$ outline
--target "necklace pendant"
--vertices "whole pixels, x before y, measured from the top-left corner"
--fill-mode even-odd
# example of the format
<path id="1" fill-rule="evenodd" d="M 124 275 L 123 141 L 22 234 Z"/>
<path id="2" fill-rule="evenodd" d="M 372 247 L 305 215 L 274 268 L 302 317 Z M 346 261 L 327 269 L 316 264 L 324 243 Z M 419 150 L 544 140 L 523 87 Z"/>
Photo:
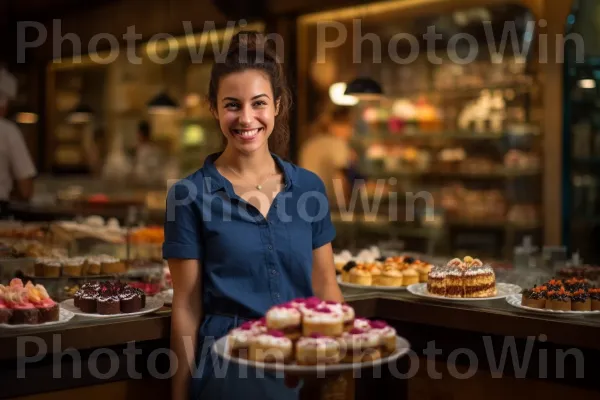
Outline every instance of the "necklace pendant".
<path id="1" fill-rule="evenodd" d="M 262 188 L 262 184 L 261 186 L 260 184 L 255 187 L 259 190 L 263 189 Z"/>

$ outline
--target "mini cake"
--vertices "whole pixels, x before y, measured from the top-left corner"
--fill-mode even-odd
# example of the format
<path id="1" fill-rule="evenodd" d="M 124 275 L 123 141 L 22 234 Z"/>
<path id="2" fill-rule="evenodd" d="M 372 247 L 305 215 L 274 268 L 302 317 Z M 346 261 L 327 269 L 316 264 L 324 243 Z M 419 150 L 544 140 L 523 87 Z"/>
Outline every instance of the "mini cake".
<path id="1" fill-rule="evenodd" d="M 79 298 L 77 307 L 83 312 L 86 313 L 97 313 L 97 301 L 98 293 L 94 290 L 90 288 L 83 290 Z"/>
<path id="2" fill-rule="evenodd" d="M 44 268 L 45 262 L 49 259 L 45 257 L 40 257 L 42 258 L 37 258 L 34 262 L 34 275 L 37 277 L 44 277 L 45 272 Z"/>
<path id="3" fill-rule="evenodd" d="M 269 331 L 254 336 L 250 341 L 248 353 L 248 358 L 253 361 L 269 363 L 289 363 L 293 358 L 293 343 L 283 332 L 275 330 L 267 330 Z"/>
<path id="4" fill-rule="evenodd" d="M 433 265 L 426 263 L 417 263 L 416 269 L 419 275 L 419 282 L 422 283 L 428 282 L 429 273 L 430 273 L 433 268 Z"/>
<path id="5" fill-rule="evenodd" d="M 571 311 L 571 299 L 568 292 L 564 291 L 566 290 L 562 286 L 560 290 L 548 291 L 546 305 L 546 309 L 549 309 L 559 311 Z"/>
<path id="6" fill-rule="evenodd" d="M 345 304 L 338 303 L 333 301 L 324 302 L 325 306 L 330 307 L 334 309 L 338 312 L 341 312 L 343 316 L 343 321 L 344 331 L 348 331 L 354 328 L 355 313 L 353 308 Z"/>
<path id="7" fill-rule="evenodd" d="M 379 286 L 395 287 L 403 285 L 403 273 L 394 266 L 390 264 L 386 264 L 379 279 Z"/>
<path id="8" fill-rule="evenodd" d="M 99 294 L 97 297 L 97 313 L 100 314 L 107 315 L 120 314 L 120 300 L 118 295 L 111 293 L 105 294 Z"/>
<path id="9" fill-rule="evenodd" d="M 109 274 L 107 275 L 125 273 L 126 269 L 125 264 L 120 260 L 114 257 L 108 256 L 100 256 L 101 266 L 101 274 Z"/>
<path id="10" fill-rule="evenodd" d="M 588 293 L 583 288 L 571 293 L 571 309 L 574 311 L 591 311 L 591 299 Z"/>
<path id="11" fill-rule="evenodd" d="M 369 321 L 370 332 L 378 335 L 380 339 L 380 349 L 383 356 L 386 356 L 392 353 L 396 350 L 396 330 L 385 322 L 376 320 L 377 321 Z"/>
<path id="12" fill-rule="evenodd" d="M 25 288 L 29 301 L 38 309 L 38 323 L 43 323 L 57 321 L 59 320 L 59 307 L 57 303 L 52 300 L 43 286 L 38 284 L 34 286 L 29 281 Z"/>
<path id="13" fill-rule="evenodd" d="M 25 291 L 20 290 L 18 291 L 10 291 L 4 294 L 4 299 L 7 307 L 12 309 L 12 316 L 9 324 L 37 324 L 39 321 L 39 310 L 27 299 Z"/>
<path id="14" fill-rule="evenodd" d="M 282 331 L 285 335 L 287 337 L 294 340 L 300 337 L 302 332 L 301 327 L 302 317 L 301 312 L 290 304 L 285 304 L 273 307 L 266 312 L 266 324 L 268 329 Z"/>
<path id="15" fill-rule="evenodd" d="M 376 333 L 361 329 L 355 328 L 348 332 L 344 332 L 342 336 L 338 338 L 340 345 L 340 350 L 342 357 L 342 362 L 351 363 L 356 363 L 376 360 L 382 356 L 379 350 L 380 344 L 380 336 Z"/>
<path id="16" fill-rule="evenodd" d="M 370 265 L 366 268 L 371 275 L 371 285 L 375 285 L 375 286 L 379 285 L 380 278 L 382 274 L 382 273 L 381 269 L 382 265 L 378 263 L 375 263 Z"/>
<path id="17" fill-rule="evenodd" d="M 403 278 L 403 286 L 408 286 L 414 284 L 419 283 L 419 276 L 417 272 L 414 268 L 408 268 L 403 271 L 402 270 Z"/>
<path id="18" fill-rule="evenodd" d="M 260 334 L 267 332 L 266 323 L 264 319 L 259 320 L 249 321 L 244 323 L 230 332 L 227 340 L 230 353 L 232 356 L 244 358 L 248 358 L 249 347 L 251 339 Z"/>
<path id="19" fill-rule="evenodd" d="M 295 357 L 298 364 L 301 365 L 334 364 L 340 362 L 340 343 L 334 337 L 328 337 L 317 334 L 313 334 L 309 337 L 301 337 L 296 343 L 295 350 Z"/>
<path id="20" fill-rule="evenodd" d="M 490 297 L 496 295 L 497 292 L 496 287 L 496 280 L 494 270 L 489 266 L 476 264 L 464 270 L 463 284 L 464 286 L 464 296 L 468 298 L 477 298 Z"/>
<path id="21" fill-rule="evenodd" d="M 310 336 L 315 333 L 327 336 L 339 336 L 344 332 L 343 313 L 339 310 L 332 308 L 334 307 L 320 306 L 314 309 L 308 309 L 303 314 L 302 329 L 303 327 L 302 336 Z"/>
<path id="22" fill-rule="evenodd" d="M 561 280 L 553 279 L 551 280 L 544 285 L 547 286 L 547 287 L 549 291 L 557 291 L 561 289 L 564 285 L 563 281 Z"/>
<path id="23" fill-rule="evenodd" d="M 99 258 L 95 257 L 88 257 L 86 260 L 84 268 L 85 270 L 85 275 L 99 275 L 101 272 L 101 261 Z"/>
<path id="24" fill-rule="evenodd" d="M 9 309 L 2 298 L 0 298 L 0 324 L 9 324 L 10 321 L 12 316 L 12 309 Z"/>
<path id="25" fill-rule="evenodd" d="M 464 297 L 464 288 L 463 281 L 464 269 L 458 266 L 448 266 L 445 278 L 445 296 L 451 298 L 459 298 Z"/>
<path id="26" fill-rule="evenodd" d="M 43 276 L 46 277 L 60 277 L 61 275 L 62 264 L 61 262 L 57 260 L 52 260 L 50 259 L 45 261 L 43 265 Z"/>
<path id="27" fill-rule="evenodd" d="M 350 280 L 349 274 L 352 269 L 356 268 L 358 264 L 354 261 L 348 261 L 343 267 L 341 271 L 342 275 L 342 281 L 347 282 L 351 281 Z"/>
<path id="28" fill-rule="evenodd" d="M 120 292 L 118 296 L 120 303 L 120 311 L 123 313 L 131 313 L 140 311 L 142 308 L 142 299 L 139 293 L 131 287 L 127 287 Z"/>
<path id="29" fill-rule="evenodd" d="M 579 290 L 583 290 L 587 292 L 590 287 L 589 283 L 585 280 L 580 278 L 571 278 L 564 281 L 565 290 L 569 292 L 575 292 Z"/>
<path id="30" fill-rule="evenodd" d="M 349 282 L 355 284 L 367 286 L 372 286 L 372 276 L 366 268 L 357 267 L 352 269 L 349 273 Z"/>
<path id="31" fill-rule="evenodd" d="M 83 271 L 84 259 L 82 258 L 70 258 L 72 259 L 67 259 L 63 261 L 62 272 L 63 276 L 78 277 L 82 275 Z"/>
<path id="32" fill-rule="evenodd" d="M 599 311 L 600 309 L 600 288 L 590 288 L 588 292 L 589 295 L 591 300 L 591 310 L 594 311 Z"/>
<path id="33" fill-rule="evenodd" d="M 370 320 L 369 320 L 365 318 L 355 318 L 353 327 L 358 329 L 365 330 L 370 329 Z"/>
<path id="34" fill-rule="evenodd" d="M 440 296 L 446 296 L 446 284 L 447 266 L 436 266 L 432 268 L 429 274 L 427 284 L 427 291 L 432 294 Z"/>
<path id="35" fill-rule="evenodd" d="M 521 304 L 527 307 L 544 309 L 546 305 L 546 297 L 547 289 L 546 285 L 541 287 L 535 287 L 530 290 L 525 290 L 522 295 L 522 299 Z"/>

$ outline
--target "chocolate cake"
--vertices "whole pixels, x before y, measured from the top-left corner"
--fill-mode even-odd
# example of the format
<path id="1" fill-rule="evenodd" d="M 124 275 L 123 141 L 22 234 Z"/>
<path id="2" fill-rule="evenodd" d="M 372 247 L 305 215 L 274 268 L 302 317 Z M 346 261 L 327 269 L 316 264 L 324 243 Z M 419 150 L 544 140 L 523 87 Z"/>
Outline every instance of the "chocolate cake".
<path id="1" fill-rule="evenodd" d="M 120 306 L 120 301 L 118 295 L 112 294 L 99 294 L 97 298 L 97 310 L 98 314 L 108 315 L 117 314 L 121 313 Z"/>
<path id="2" fill-rule="evenodd" d="M 120 306 L 121 312 L 126 313 L 131 313 L 139 311 L 142 307 L 142 297 L 136 289 L 131 288 L 127 288 L 120 292 L 119 296 L 120 302 Z"/>
<path id="3" fill-rule="evenodd" d="M 75 294 L 74 303 L 81 311 L 88 313 L 97 313 L 105 315 L 110 315 L 122 313 L 131 313 L 139 311 L 145 307 L 146 294 L 143 291 L 132 287 L 120 281 L 106 281 L 104 282 L 93 282 L 84 284 L 79 291 Z"/>
<path id="4" fill-rule="evenodd" d="M 97 299 L 98 293 L 91 289 L 86 289 L 82 293 L 78 302 L 78 307 L 82 312 L 89 313 L 96 313 L 97 309 Z"/>
<path id="5" fill-rule="evenodd" d="M 8 308 L 4 305 L 0 303 L 0 324 L 7 324 L 10 322 L 12 315 L 12 310 Z"/>
<path id="6" fill-rule="evenodd" d="M 16 305 L 12 308 L 13 312 L 10 322 L 12 324 L 35 324 L 39 323 L 39 312 L 37 308 L 31 304 L 26 304 L 24 305 Z"/>

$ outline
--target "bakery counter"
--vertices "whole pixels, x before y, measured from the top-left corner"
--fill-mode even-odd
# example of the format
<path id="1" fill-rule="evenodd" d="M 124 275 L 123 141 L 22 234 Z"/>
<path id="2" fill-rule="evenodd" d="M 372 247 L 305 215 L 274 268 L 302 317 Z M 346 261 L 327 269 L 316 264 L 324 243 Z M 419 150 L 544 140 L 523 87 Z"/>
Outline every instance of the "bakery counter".
<path id="1" fill-rule="evenodd" d="M 598 397 L 600 383 L 595 376 L 597 369 L 592 367 L 600 355 L 600 317 L 556 317 L 525 312 L 509 305 L 503 300 L 468 302 L 447 302 L 416 297 L 405 291 L 389 292 L 345 290 L 346 299 L 358 315 L 373 319 L 383 319 L 395 327 L 400 335 L 408 339 L 411 344 L 410 356 L 402 358 L 393 368 L 377 370 L 378 375 L 372 376 L 366 373 L 356 380 L 355 397 L 388 398 L 390 389 L 397 399 L 447 398 L 482 399 L 524 398 L 578 394 Z M 0 391 L 0 398 L 28 395 L 53 391 L 91 390 L 99 385 L 140 381 L 133 377 L 132 371 L 157 386 L 150 398 L 168 397 L 168 362 L 166 353 L 169 343 L 170 310 L 165 308 L 151 315 L 111 320 L 74 321 L 62 327 L 32 329 L 25 332 L 0 331 L 0 381 L 18 383 Z"/>

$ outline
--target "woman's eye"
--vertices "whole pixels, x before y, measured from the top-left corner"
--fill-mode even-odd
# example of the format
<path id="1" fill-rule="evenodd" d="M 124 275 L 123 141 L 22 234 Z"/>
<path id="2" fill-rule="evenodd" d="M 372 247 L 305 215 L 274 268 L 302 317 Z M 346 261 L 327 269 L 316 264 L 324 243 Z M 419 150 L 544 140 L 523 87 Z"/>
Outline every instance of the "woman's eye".
<path id="1" fill-rule="evenodd" d="M 238 107 L 238 104 L 234 103 L 227 103 L 225 106 L 225 108 L 234 108 Z"/>
<path id="2" fill-rule="evenodd" d="M 266 102 L 264 101 L 258 101 L 253 104 L 256 106 L 262 106 L 266 105 Z"/>

